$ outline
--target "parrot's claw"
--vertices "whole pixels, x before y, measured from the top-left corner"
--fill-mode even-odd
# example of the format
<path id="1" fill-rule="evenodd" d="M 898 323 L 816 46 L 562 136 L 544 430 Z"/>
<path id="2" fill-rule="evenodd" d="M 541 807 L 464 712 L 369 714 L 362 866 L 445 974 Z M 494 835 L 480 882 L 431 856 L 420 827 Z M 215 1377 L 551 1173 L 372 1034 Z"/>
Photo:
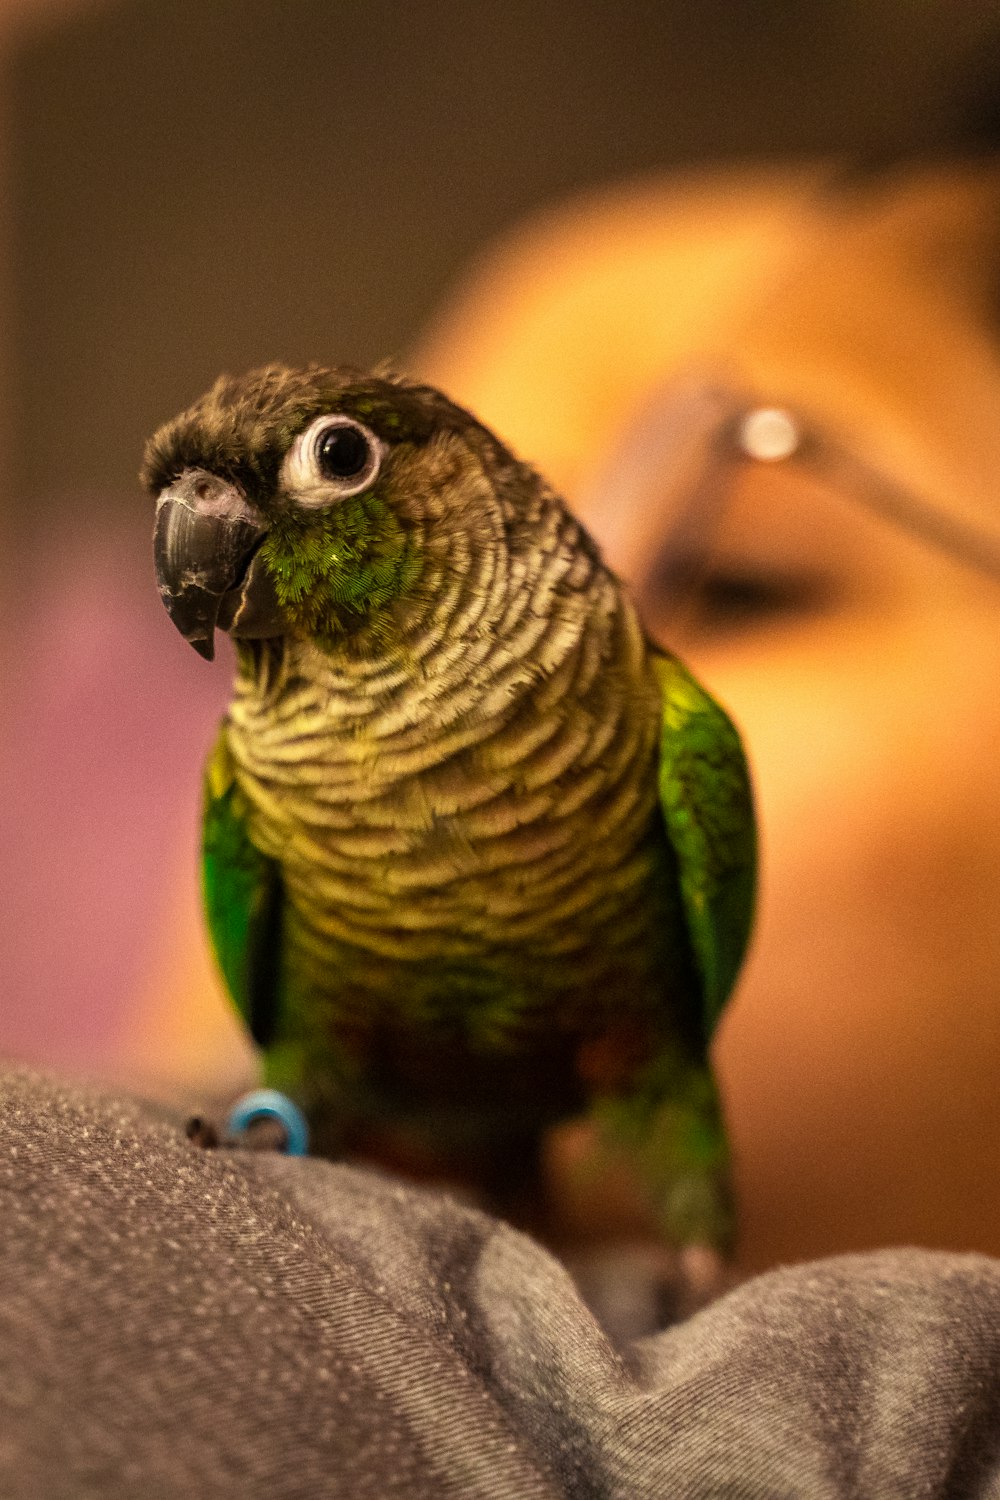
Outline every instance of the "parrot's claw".
<path id="1" fill-rule="evenodd" d="M 217 1129 L 211 1120 L 202 1115 L 192 1115 L 185 1123 L 185 1133 L 187 1137 L 194 1145 L 207 1150 L 216 1148 L 220 1143 Z"/>

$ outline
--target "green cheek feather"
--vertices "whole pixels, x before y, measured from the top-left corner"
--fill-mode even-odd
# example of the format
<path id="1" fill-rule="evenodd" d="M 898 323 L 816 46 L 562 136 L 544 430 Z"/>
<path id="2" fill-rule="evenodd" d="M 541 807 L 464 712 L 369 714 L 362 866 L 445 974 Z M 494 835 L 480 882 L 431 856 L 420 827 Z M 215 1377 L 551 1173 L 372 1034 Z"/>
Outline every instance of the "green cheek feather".
<path id="1" fill-rule="evenodd" d="M 346 623 L 361 616 L 371 617 L 416 586 L 422 568 L 416 543 L 384 500 L 372 493 L 362 493 L 318 514 L 290 511 L 279 513 L 261 547 L 261 558 L 273 577 L 276 595 L 292 627 L 321 641 L 342 636 Z"/>

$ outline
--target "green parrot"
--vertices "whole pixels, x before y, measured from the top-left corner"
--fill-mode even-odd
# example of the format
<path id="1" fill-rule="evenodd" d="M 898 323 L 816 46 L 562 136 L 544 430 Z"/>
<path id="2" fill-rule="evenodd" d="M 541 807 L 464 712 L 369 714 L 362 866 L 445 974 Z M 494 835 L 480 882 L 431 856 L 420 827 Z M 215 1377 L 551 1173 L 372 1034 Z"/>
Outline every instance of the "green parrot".
<path id="1" fill-rule="evenodd" d="M 604 1137 L 626 1151 L 671 1243 L 725 1245 L 732 1230 L 725 1135 L 706 1050 L 749 941 L 755 886 L 755 825 L 745 756 L 732 721 L 675 657 L 649 643 L 626 591 L 560 497 L 470 414 L 427 385 L 347 369 L 269 366 L 216 384 L 147 443 L 142 479 L 156 499 L 155 552 L 159 590 L 175 626 L 209 660 L 217 627 L 235 639 L 235 694 L 206 768 L 202 880 L 211 938 L 228 989 L 264 1054 L 266 1079 L 304 1108 L 324 1151 L 339 1152 L 388 1134 L 493 1187 L 524 1171 L 550 1125 L 589 1110 Z"/>

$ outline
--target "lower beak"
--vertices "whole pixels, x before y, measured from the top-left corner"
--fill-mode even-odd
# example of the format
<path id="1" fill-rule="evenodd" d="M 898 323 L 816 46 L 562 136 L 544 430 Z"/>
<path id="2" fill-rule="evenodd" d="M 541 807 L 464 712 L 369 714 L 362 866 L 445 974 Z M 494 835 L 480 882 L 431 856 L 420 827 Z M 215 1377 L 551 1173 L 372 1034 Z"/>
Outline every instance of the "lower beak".
<path id="1" fill-rule="evenodd" d="M 205 470 L 191 467 L 158 497 L 154 535 L 154 554 L 158 589 L 173 623 L 198 652 L 209 661 L 214 657 L 214 632 L 217 625 L 227 629 L 244 602 L 243 589 L 255 553 L 268 528 L 262 516 L 249 504 L 239 486 Z"/>

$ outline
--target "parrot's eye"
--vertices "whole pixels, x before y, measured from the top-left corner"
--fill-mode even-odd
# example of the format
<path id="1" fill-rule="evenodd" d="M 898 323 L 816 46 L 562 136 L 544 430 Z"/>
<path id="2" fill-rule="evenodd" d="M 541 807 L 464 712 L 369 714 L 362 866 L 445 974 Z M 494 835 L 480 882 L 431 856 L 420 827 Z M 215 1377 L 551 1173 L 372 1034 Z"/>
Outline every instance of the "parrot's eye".
<path id="1" fill-rule="evenodd" d="M 316 437 L 315 450 L 318 466 L 324 477 L 333 480 L 355 480 L 367 475 L 373 464 L 374 454 L 368 433 L 359 425 L 341 418 L 337 423 L 322 428 Z"/>
<path id="2" fill-rule="evenodd" d="M 374 433 L 355 420 L 346 416 L 324 416 L 313 422 L 292 446 L 284 464 L 284 479 L 300 503 L 319 506 L 359 493 L 371 485 L 378 473 L 382 458 L 382 445 Z"/>

